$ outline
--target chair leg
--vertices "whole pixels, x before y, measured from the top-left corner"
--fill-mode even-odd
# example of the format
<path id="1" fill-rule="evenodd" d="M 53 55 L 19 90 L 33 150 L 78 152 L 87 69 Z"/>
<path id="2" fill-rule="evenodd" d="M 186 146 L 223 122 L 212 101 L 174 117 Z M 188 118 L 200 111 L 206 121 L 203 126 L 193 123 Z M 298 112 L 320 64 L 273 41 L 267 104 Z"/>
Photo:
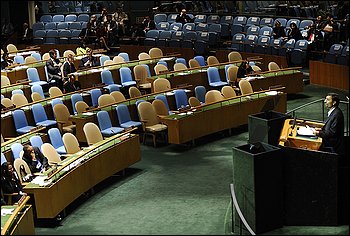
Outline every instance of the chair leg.
<path id="1" fill-rule="evenodd" d="M 156 147 L 156 134 L 157 133 L 153 134 L 153 139 L 154 147 Z"/>

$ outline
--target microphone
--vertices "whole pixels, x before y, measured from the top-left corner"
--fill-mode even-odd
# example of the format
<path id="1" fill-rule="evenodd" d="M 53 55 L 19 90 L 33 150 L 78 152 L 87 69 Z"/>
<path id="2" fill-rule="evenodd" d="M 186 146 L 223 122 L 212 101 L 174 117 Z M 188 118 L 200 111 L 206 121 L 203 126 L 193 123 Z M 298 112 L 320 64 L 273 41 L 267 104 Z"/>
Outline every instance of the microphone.
<path id="1" fill-rule="evenodd" d="M 296 116 L 294 116 L 292 127 L 293 130 L 296 124 Z"/>

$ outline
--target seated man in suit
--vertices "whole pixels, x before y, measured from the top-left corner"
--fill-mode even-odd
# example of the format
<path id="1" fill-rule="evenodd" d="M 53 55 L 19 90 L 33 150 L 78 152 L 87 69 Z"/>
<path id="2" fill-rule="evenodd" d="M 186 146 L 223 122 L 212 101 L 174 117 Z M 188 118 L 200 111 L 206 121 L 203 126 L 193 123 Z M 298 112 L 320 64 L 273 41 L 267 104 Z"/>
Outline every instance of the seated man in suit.
<path id="1" fill-rule="evenodd" d="M 55 49 L 51 49 L 49 52 L 50 57 L 51 58 L 46 61 L 46 64 L 48 75 L 49 84 L 53 79 L 58 87 L 62 90 L 63 88 L 63 82 L 62 78 L 61 69 L 62 64 L 57 58 L 57 54 Z"/>
<path id="2" fill-rule="evenodd" d="M 23 25 L 23 27 L 20 37 L 21 37 L 19 41 L 19 43 L 26 44 L 31 44 L 32 42 L 33 34 L 33 30 L 30 28 L 29 27 L 28 23 L 25 22 Z"/>
<path id="3" fill-rule="evenodd" d="M 95 57 L 94 58 L 92 49 L 89 48 L 86 50 L 87 56 L 82 58 L 79 65 L 79 69 L 82 69 L 92 67 L 100 66 L 99 60 Z"/>
<path id="4" fill-rule="evenodd" d="M 80 82 L 76 80 L 76 78 L 74 74 L 70 74 L 67 81 L 65 81 L 64 86 L 63 92 L 66 93 L 74 92 L 81 89 L 81 87 Z"/>
<path id="5" fill-rule="evenodd" d="M 342 111 L 339 107 L 340 100 L 338 94 L 334 93 L 328 93 L 324 101 L 326 106 L 329 110 L 328 113 L 328 117 L 323 127 L 315 129 L 314 134 L 322 138 L 322 146 L 324 150 L 334 152 L 338 154 L 344 154 L 345 149 L 343 140 L 344 136 L 344 117 Z"/>
<path id="6" fill-rule="evenodd" d="M 43 172 L 49 168 L 48 160 L 43 154 L 38 147 L 34 147 L 30 145 L 26 144 L 23 148 L 23 159 L 28 165 L 32 173 Z"/>

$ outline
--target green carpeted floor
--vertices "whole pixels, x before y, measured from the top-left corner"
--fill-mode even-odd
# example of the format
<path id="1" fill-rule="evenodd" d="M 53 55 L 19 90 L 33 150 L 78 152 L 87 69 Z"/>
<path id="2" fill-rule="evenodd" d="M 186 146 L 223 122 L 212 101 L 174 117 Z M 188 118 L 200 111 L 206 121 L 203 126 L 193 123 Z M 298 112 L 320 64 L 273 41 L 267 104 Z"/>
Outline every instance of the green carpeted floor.
<path id="1" fill-rule="evenodd" d="M 234 130 L 230 137 L 227 132 L 218 133 L 196 140 L 196 146 L 190 148 L 184 145 L 171 145 L 154 148 L 150 146 L 141 145 L 142 160 L 126 170 L 125 176 L 112 176 L 95 187 L 95 193 L 89 196 L 83 196 L 66 209 L 67 214 L 58 226 L 49 225 L 39 221 L 36 228 L 36 234 L 183 234 L 230 234 L 231 221 L 230 194 L 229 185 L 232 181 L 232 147 L 246 144 L 248 138 L 247 125 Z M 330 91 L 339 92 L 343 101 L 347 93 L 337 90 L 308 85 L 306 85 L 303 93 L 288 97 L 288 111 L 308 102 L 324 97 Z M 349 225 L 336 227 L 285 227 L 269 232 L 269 234 L 349 234 Z M 321 112 L 316 109 L 310 109 L 305 114 Z"/>

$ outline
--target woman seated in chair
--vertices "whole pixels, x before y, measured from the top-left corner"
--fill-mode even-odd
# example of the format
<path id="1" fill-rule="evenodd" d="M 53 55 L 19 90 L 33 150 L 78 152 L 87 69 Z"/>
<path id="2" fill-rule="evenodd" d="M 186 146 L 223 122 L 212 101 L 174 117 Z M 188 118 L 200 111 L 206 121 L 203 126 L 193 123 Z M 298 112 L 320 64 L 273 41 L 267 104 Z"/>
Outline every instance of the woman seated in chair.
<path id="1" fill-rule="evenodd" d="M 239 67 L 237 73 L 237 79 L 235 85 L 238 87 L 239 80 L 249 74 L 254 73 L 254 71 L 251 66 L 250 66 L 248 61 L 243 61 Z"/>
<path id="2" fill-rule="evenodd" d="M 30 145 L 24 145 L 23 150 L 23 159 L 28 165 L 32 173 L 36 173 L 40 172 L 41 173 L 45 171 L 45 170 L 49 168 L 48 160 L 43 154 L 38 147 L 34 147 Z"/>
<path id="3" fill-rule="evenodd" d="M 23 189 L 20 181 L 18 176 L 11 163 L 9 162 L 4 162 L 1 167 L 1 186 L 4 196 L 4 198 L 5 202 L 9 202 L 7 198 L 6 200 L 7 194 L 12 195 L 12 203 L 17 202 L 19 201 L 22 196 L 23 195 L 27 195 L 21 191 L 23 190 Z"/>

